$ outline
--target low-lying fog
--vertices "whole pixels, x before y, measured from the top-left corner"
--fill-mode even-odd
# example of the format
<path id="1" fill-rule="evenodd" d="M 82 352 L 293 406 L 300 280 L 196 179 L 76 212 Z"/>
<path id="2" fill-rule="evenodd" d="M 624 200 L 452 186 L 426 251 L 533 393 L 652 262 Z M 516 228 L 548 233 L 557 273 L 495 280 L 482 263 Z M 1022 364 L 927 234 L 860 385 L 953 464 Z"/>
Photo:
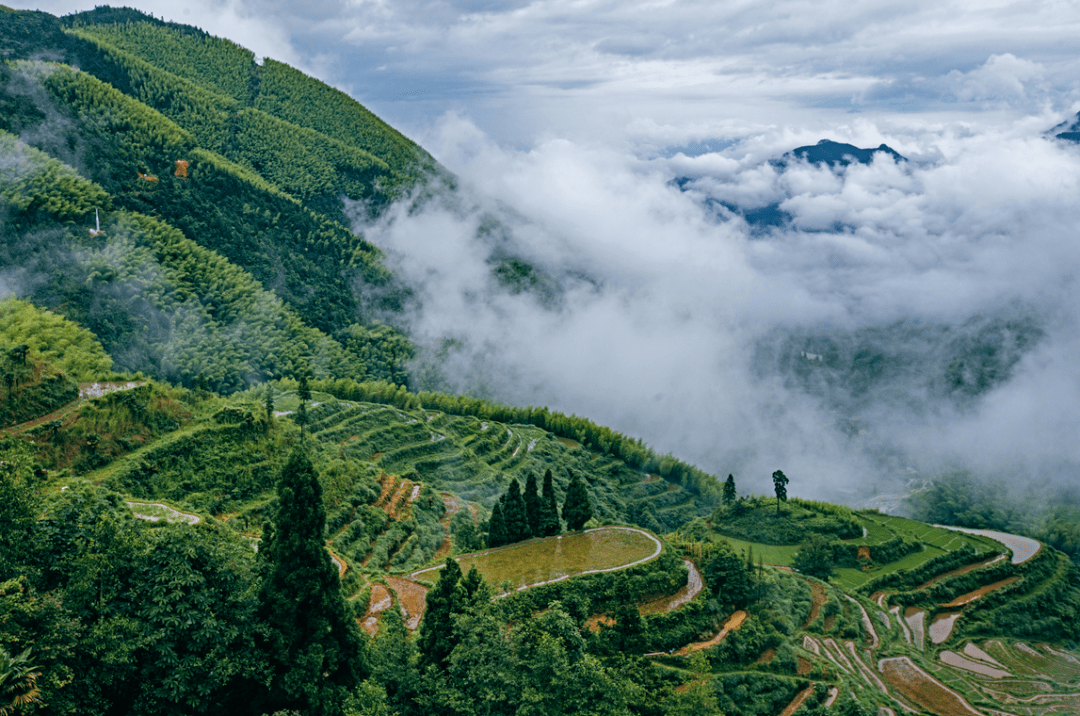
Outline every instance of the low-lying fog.
<path id="1" fill-rule="evenodd" d="M 734 473 L 742 492 L 769 492 L 771 471 L 782 468 L 791 479 L 790 494 L 857 501 L 914 476 L 960 466 L 1029 484 L 1074 481 L 1080 464 L 1080 298 L 1078 294 L 1080 147 L 1045 134 L 1063 115 L 1035 116 L 990 127 L 957 122 L 880 129 L 869 120 L 828 130 L 767 130 L 688 148 L 627 151 L 590 143 L 548 138 L 523 151 L 500 146 L 466 118 L 450 113 L 420 142 L 458 177 L 458 188 L 419 202 L 401 202 L 375 224 L 358 222 L 357 229 L 391 253 L 393 264 L 418 291 L 406 328 L 424 350 L 414 369 L 420 387 L 437 387 L 587 416 L 720 475 Z M 769 161 L 822 137 L 872 148 L 885 142 L 909 161 L 878 154 L 872 163 L 835 166 Z"/>

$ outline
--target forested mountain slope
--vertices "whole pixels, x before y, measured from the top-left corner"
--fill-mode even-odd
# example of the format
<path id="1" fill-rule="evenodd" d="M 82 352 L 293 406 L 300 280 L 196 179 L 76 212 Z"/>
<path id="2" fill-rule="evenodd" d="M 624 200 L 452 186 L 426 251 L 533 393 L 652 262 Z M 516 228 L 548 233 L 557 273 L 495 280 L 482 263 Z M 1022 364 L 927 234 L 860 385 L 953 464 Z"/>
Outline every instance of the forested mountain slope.
<path id="1" fill-rule="evenodd" d="M 64 18 L 0 8 L 0 487 L 0 711 L 21 714 L 492 714 L 747 715 L 930 713 L 1025 715 L 1078 710 L 1080 577 L 1070 559 L 1043 543 L 960 533 L 879 513 L 796 499 L 743 495 L 737 487 L 583 417 L 406 388 L 413 348 L 404 335 L 379 321 L 412 300 L 377 248 L 343 224 L 343 196 L 374 212 L 441 171 L 430 156 L 348 97 L 288 67 L 201 32 L 126 9 L 100 8 Z M 507 254 L 491 265 L 512 291 L 547 280 Z M 843 380 L 843 345 L 820 363 Z M 818 347 L 809 340 L 782 346 L 779 361 Z M 992 380 L 998 369 L 988 363 L 971 380 Z"/>

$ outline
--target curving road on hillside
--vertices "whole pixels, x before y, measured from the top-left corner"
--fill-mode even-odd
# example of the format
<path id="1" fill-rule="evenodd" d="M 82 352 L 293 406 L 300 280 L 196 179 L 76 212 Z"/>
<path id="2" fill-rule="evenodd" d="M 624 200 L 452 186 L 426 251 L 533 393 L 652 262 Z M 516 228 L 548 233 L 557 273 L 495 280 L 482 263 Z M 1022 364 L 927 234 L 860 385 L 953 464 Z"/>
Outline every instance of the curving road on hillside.
<path id="1" fill-rule="evenodd" d="M 945 525 L 934 525 L 932 526 L 985 537 L 1001 543 L 1012 551 L 1011 564 L 1022 564 L 1036 555 L 1041 547 L 1041 543 L 1034 539 L 993 530 L 968 528 Z"/>

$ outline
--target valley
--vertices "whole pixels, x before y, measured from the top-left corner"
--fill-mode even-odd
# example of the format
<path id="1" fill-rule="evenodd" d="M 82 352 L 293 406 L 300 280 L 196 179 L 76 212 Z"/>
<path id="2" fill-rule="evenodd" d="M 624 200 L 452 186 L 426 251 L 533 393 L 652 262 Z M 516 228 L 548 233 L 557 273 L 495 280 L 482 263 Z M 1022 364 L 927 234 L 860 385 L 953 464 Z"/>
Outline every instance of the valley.
<path id="1" fill-rule="evenodd" d="M 433 352 L 407 328 L 420 300 L 393 257 L 356 231 L 350 215 L 359 207 L 375 221 L 402 203 L 451 196 L 455 180 L 431 155 L 348 96 L 288 66 L 186 25 L 164 22 L 136 10 L 104 7 L 66 17 L 0 8 L 0 477 L 0 673 L 23 691 L 0 694 L 0 714 L 218 714 L 346 716 L 617 714 L 621 716 L 899 716 L 1037 716 L 1080 711 L 1080 582 L 1069 502 L 1051 507 L 1038 525 L 959 478 L 927 480 L 899 505 L 921 519 L 806 499 L 794 464 L 790 492 L 758 495 L 586 417 L 429 388 L 446 384 L 432 354 L 453 360 L 453 338 Z M 836 415 L 857 415 L 875 391 L 889 391 L 912 371 L 957 407 L 1002 383 L 1044 333 L 1031 321 L 985 318 L 963 328 L 895 325 L 882 331 L 770 334 L 756 343 L 757 361 L 809 397 L 827 394 Z M 510 296 L 533 290 L 545 310 L 557 311 L 565 286 L 509 252 L 486 257 L 484 280 Z M 785 161 L 852 164 L 873 162 L 874 151 L 833 143 L 797 148 Z M 862 350 L 895 334 L 946 337 L 923 355 Z M 867 433 L 856 419 L 836 417 L 855 451 Z"/>

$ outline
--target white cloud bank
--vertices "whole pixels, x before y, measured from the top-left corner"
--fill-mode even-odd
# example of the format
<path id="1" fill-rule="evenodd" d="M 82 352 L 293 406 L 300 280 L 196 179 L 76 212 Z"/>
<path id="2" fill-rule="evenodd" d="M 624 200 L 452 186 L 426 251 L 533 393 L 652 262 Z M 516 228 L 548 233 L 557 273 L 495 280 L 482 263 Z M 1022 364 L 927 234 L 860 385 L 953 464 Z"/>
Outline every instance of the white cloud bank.
<path id="1" fill-rule="evenodd" d="M 785 131 L 753 137 L 718 154 L 644 159 L 606 148 L 553 138 L 520 152 L 497 146 L 465 118 L 446 116 L 424 144 L 463 180 L 458 195 L 409 214 L 404 204 L 364 232 L 391 253 L 396 267 L 418 287 L 421 307 L 412 318 L 413 335 L 429 346 L 450 337 L 461 345 L 447 365 L 456 386 L 517 404 L 542 404 L 592 418 L 717 473 L 735 472 L 747 489 L 765 492 L 772 469 L 785 469 L 799 494 L 843 496 L 894 480 L 909 467 L 926 470 L 959 463 L 981 470 L 1016 470 L 1051 482 L 1074 477 L 1080 462 L 1080 352 L 1078 288 L 1080 150 L 1042 137 L 1043 117 L 992 130 L 960 125 L 919 128 L 890 138 L 868 124 L 852 131 L 903 146 L 934 161 L 895 163 L 886 157 L 839 171 L 797 163 L 784 170 L 759 160 L 757 147 L 793 148 Z M 846 335 L 866 329 L 885 329 L 886 349 L 926 360 L 842 415 L 827 396 L 793 383 L 789 374 L 762 364 L 761 350 L 780 335 Z M 975 401 L 957 401 L 927 388 L 926 373 L 947 369 L 934 363 L 969 322 L 998 315 L 1031 317 L 1043 332 L 1004 381 Z M 514 295 L 496 287 L 488 260 L 496 246 L 562 277 L 563 299 L 554 309 L 527 293 Z M 776 202 L 793 216 L 791 226 L 761 235 L 715 201 L 744 206 Z M 494 215 L 513 236 L 497 241 L 478 229 Z M 838 424 L 850 419 L 866 434 L 852 439 Z M 684 192 L 670 181 L 687 174 L 695 178 Z M 919 332 L 919 326 L 952 326 L 952 333 Z M 914 327 L 910 336 L 895 328 L 897 320 Z"/>

